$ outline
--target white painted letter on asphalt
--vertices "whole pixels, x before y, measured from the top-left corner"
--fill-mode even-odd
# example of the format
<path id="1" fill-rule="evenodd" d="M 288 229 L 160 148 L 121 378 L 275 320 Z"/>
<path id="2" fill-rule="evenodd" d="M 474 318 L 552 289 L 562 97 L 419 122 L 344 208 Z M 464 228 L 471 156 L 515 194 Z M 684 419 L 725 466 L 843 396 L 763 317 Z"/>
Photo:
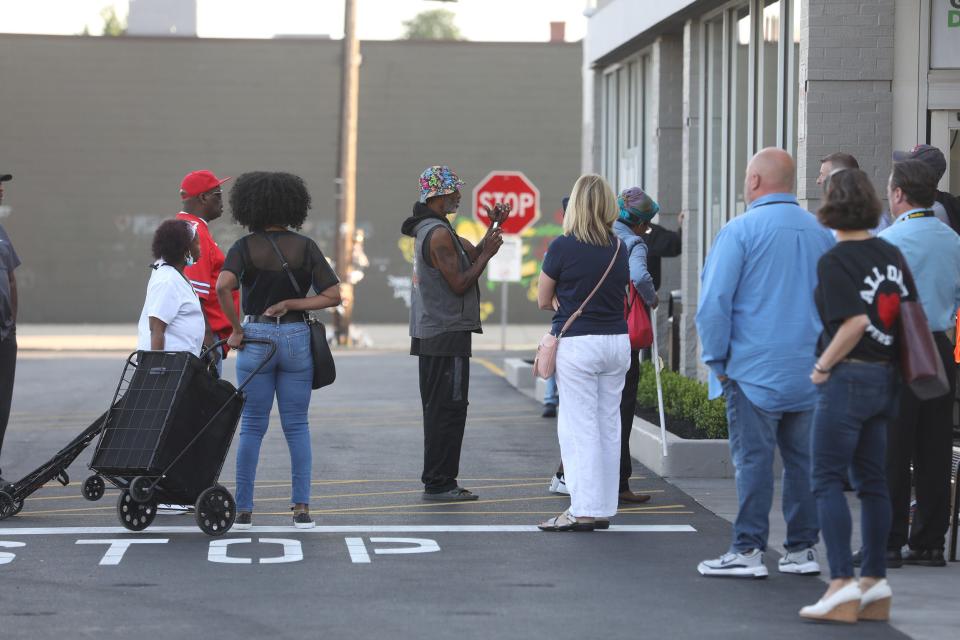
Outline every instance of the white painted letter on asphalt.
<path id="1" fill-rule="evenodd" d="M 225 540 L 214 540 L 210 542 L 208 554 L 208 561 L 217 563 L 240 564 L 253 564 L 252 558 L 233 557 L 228 555 L 228 547 L 233 544 L 250 544 L 254 541 L 250 538 L 240 538 Z M 278 544 L 283 546 L 283 555 L 279 556 L 259 559 L 258 564 L 288 563 L 301 561 L 303 557 L 302 547 L 299 540 L 278 538 L 260 538 L 257 543 L 266 544 Z"/>
<path id="2" fill-rule="evenodd" d="M 128 548 L 134 544 L 166 544 L 170 541 L 167 539 L 109 539 L 87 540 L 76 540 L 76 544 L 86 545 L 101 544 L 108 544 L 110 546 L 98 564 L 102 566 L 111 566 L 120 564 Z"/>
<path id="3" fill-rule="evenodd" d="M 10 564 L 15 558 L 17 554 L 4 552 L 0 552 L 0 565 Z M 26 546 L 26 544 L 21 542 L 12 542 L 0 541 L 0 548 L 21 548 Z"/>
<path id="4" fill-rule="evenodd" d="M 436 541 L 431 539 L 415 538 L 383 537 L 371 537 L 370 542 L 374 544 L 382 543 L 416 545 L 411 547 L 374 548 L 374 554 L 413 554 L 437 552 L 441 549 Z"/>
<path id="5" fill-rule="evenodd" d="M 356 537 L 347 537 L 345 540 L 350 556 L 352 563 L 370 563 L 370 558 L 362 538 Z"/>
<path id="6" fill-rule="evenodd" d="M 302 547 L 300 541 L 294 539 L 272 538 L 260 538 L 258 542 L 269 544 L 279 544 L 283 546 L 284 556 L 265 558 L 261 558 L 258 563 L 262 564 L 286 563 L 302 561 L 303 557 Z"/>
<path id="7" fill-rule="evenodd" d="M 239 539 L 217 540 L 211 541 L 209 545 L 208 558 L 208 562 L 235 564 L 252 564 L 252 559 L 231 557 L 227 555 L 227 547 L 233 544 L 247 544 L 252 543 L 252 538 L 237 538 Z"/>

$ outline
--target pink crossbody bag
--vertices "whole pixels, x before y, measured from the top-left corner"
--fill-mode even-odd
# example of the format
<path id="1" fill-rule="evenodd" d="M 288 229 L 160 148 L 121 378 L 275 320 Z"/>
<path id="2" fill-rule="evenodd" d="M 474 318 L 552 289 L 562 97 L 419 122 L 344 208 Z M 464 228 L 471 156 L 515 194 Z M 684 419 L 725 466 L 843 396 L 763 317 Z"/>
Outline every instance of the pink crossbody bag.
<path id="1" fill-rule="evenodd" d="M 581 305 L 568 319 L 557 336 L 548 331 L 539 342 L 533 366 L 534 377 L 547 378 L 554 376 L 556 366 L 556 359 L 559 341 L 568 330 L 573 323 L 582 313 L 588 303 L 600 288 L 614 266 L 622 243 L 617 237 L 617 246 L 609 265 L 597 284 Z"/>

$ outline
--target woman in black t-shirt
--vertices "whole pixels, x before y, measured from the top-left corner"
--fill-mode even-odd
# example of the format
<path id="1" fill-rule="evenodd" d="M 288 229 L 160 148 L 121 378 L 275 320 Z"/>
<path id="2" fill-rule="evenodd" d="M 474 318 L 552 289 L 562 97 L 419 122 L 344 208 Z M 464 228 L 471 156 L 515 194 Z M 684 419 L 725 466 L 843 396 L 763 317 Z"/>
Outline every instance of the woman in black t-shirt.
<path id="1" fill-rule="evenodd" d="M 298 529 L 315 526 L 309 514 L 312 456 L 307 412 L 311 394 L 313 370 L 309 328 L 305 321 L 307 311 L 340 305 L 339 280 L 313 239 L 290 230 L 302 227 L 310 205 L 310 198 L 302 178 L 286 173 L 251 172 L 238 177 L 229 195 L 233 218 L 251 232 L 237 241 L 228 251 L 216 288 L 225 313 L 234 328 L 227 345 L 238 350 L 237 380 L 245 379 L 265 359 L 267 348 L 260 344 L 241 344 L 245 337 L 271 340 L 277 347 L 276 355 L 247 385 L 237 455 L 237 517 L 234 529 L 249 529 L 252 521 L 254 483 L 261 442 L 266 432 L 275 395 L 291 458 L 293 523 Z M 232 292 L 241 287 L 241 300 L 244 316 L 242 326 L 231 301 Z M 284 262 L 296 282 L 296 287 L 284 268 Z M 305 295 L 312 289 L 315 295 Z"/>
<path id="2" fill-rule="evenodd" d="M 825 201 L 817 215 L 823 224 L 836 230 L 838 244 L 819 259 L 815 301 L 823 326 L 811 379 L 818 387 L 819 395 L 813 418 L 811 444 L 812 466 L 812 490 L 816 497 L 820 524 L 831 571 L 831 582 L 824 596 L 815 604 L 800 610 L 804 618 L 853 622 L 859 619 L 888 619 L 892 593 L 887 582 L 885 556 L 891 513 L 885 470 L 887 424 L 895 415 L 898 382 L 893 360 L 897 353 L 900 302 L 914 299 L 914 286 L 901 253 L 892 245 L 869 234 L 876 225 L 881 207 L 868 176 L 860 169 L 840 169 L 831 173 L 825 184 Z M 862 506 L 863 555 L 860 582 L 855 581 L 851 545 L 851 516 L 843 491 L 849 469 Z"/>

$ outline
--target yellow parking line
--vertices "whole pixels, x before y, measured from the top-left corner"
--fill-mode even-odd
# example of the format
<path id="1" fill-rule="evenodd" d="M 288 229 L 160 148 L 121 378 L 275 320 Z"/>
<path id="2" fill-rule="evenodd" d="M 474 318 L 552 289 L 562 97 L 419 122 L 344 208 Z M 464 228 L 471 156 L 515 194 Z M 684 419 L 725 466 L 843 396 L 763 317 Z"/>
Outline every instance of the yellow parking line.
<path id="1" fill-rule="evenodd" d="M 505 372 L 501 369 L 485 358 L 477 357 L 472 358 L 476 363 L 481 365 L 495 375 L 501 377 L 505 377 Z"/>

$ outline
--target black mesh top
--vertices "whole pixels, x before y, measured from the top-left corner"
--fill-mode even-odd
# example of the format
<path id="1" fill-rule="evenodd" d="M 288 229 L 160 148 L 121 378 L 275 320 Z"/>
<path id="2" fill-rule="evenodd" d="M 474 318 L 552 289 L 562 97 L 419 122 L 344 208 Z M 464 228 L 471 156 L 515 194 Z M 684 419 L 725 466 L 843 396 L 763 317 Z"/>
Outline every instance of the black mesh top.
<path id="1" fill-rule="evenodd" d="M 307 296 L 310 288 L 319 293 L 339 283 L 339 279 L 314 241 L 306 236 L 291 231 L 267 232 L 276 242 L 301 288 L 302 295 L 298 295 L 283 268 L 278 256 L 263 232 L 249 234 L 239 239 L 228 251 L 222 270 L 234 273 L 240 282 L 243 314 L 260 315 L 270 306 L 283 300 Z"/>

